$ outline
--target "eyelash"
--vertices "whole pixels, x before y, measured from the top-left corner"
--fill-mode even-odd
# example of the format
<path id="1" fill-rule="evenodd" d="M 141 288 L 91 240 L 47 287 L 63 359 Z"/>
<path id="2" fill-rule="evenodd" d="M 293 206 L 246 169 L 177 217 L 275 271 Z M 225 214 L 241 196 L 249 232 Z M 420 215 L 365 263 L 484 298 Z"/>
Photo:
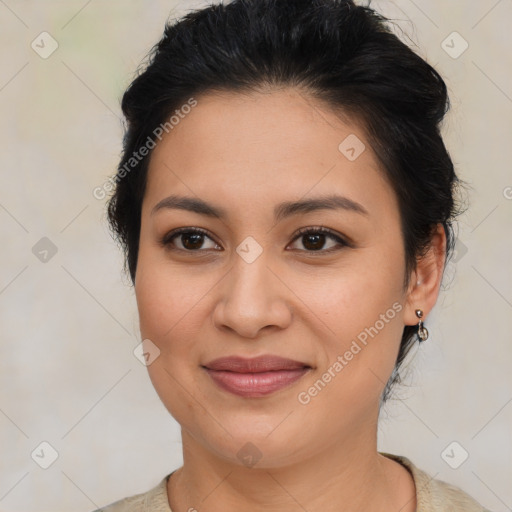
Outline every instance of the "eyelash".
<path id="1" fill-rule="evenodd" d="M 300 228 L 295 234 L 292 243 L 307 234 L 322 234 L 326 235 L 337 242 L 342 247 L 334 247 L 326 250 L 322 249 L 317 251 L 311 250 L 305 250 L 299 249 L 298 251 L 313 254 L 320 254 L 331 253 L 339 250 L 344 247 L 353 247 L 353 244 L 343 238 L 325 227 L 318 227 Z M 204 249 L 190 250 L 172 247 L 173 240 L 183 234 L 192 234 L 205 235 L 218 245 L 217 243 L 210 235 L 207 231 L 200 228 L 180 228 L 166 234 L 159 242 L 162 247 L 170 250 L 191 253 L 199 253 L 217 249 Z"/>

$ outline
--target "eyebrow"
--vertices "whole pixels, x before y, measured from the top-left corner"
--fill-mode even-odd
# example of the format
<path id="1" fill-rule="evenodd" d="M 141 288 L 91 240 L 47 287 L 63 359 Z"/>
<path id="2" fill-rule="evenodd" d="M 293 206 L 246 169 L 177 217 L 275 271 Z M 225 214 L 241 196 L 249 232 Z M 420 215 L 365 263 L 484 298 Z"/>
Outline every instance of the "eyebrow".
<path id="1" fill-rule="evenodd" d="M 276 223 L 286 218 L 298 214 L 304 214 L 319 210 L 332 210 L 339 209 L 364 215 L 369 215 L 367 209 L 360 204 L 346 197 L 338 195 L 329 195 L 320 197 L 296 201 L 284 202 L 277 205 L 274 209 L 274 218 Z M 199 198 L 173 195 L 165 198 L 156 204 L 151 211 L 150 216 L 163 209 L 178 209 L 192 212 L 214 218 L 223 219 L 228 217 L 227 210 L 221 207 L 210 204 Z"/>

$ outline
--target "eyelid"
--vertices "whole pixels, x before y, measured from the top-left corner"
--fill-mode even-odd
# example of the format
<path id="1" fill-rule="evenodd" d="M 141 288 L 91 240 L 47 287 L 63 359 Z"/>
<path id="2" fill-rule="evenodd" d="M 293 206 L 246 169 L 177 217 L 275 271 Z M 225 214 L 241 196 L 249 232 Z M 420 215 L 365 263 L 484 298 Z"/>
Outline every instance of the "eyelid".
<path id="1" fill-rule="evenodd" d="M 292 243 L 293 243 L 302 236 L 308 234 L 323 234 L 333 239 L 342 247 L 347 247 L 354 248 L 355 246 L 353 242 L 349 238 L 321 225 L 319 226 L 311 226 L 299 229 L 293 236 Z M 340 250 L 340 246 L 336 248 L 332 248 L 325 250 L 312 251 L 300 250 L 299 251 L 308 255 L 327 254 Z"/>
<path id="2" fill-rule="evenodd" d="M 330 229 L 323 226 L 310 226 L 298 229 L 292 236 L 291 244 L 301 237 L 307 234 L 323 234 L 333 239 L 342 247 L 354 247 L 353 242 L 348 238 Z M 203 228 L 193 227 L 181 227 L 173 230 L 165 234 L 158 242 L 162 247 L 167 248 L 172 245 L 171 243 L 173 239 L 185 233 L 202 234 L 211 239 L 217 246 L 223 247 L 215 239 L 215 237 L 207 230 Z M 341 247 L 324 250 L 313 251 L 301 250 L 296 250 L 300 252 L 313 255 L 318 254 L 323 254 L 335 252 Z M 187 250 L 175 247 L 172 247 L 172 250 L 190 253 L 202 253 L 213 250 L 218 251 L 217 249 L 209 249 Z"/>
<path id="3" fill-rule="evenodd" d="M 215 244 L 220 246 L 220 244 L 216 241 L 214 236 L 208 231 L 203 228 L 193 227 L 183 227 L 172 230 L 159 239 L 159 243 L 162 247 L 167 248 L 171 245 L 172 239 L 180 235 L 185 233 L 202 234 L 211 239 Z M 197 252 L 195 253 L 205 252 L 205 249 L 196 251 L 186 250 L 174 247 L 171 249 L 185 252 L 190 253 Z"/>

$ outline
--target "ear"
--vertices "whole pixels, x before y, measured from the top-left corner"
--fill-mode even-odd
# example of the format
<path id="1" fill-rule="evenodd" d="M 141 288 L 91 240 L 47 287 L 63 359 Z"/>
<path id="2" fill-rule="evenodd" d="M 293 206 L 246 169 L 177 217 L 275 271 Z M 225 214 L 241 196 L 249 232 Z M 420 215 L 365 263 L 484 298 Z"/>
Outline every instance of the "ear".
<path id="1" fill-rule="evenodd" d="M 417 260 L 416 268 L 411 272 L 409 285 L 405 304 L 404 319 L 405 325 L 414 325 L 418 324 L 419 320 L 414 311 L 420 308 L 423 312 L 423 322 L 433 308 L 437 300 L 442 280 L 446 255 L 446 235 L 442 224 L 438 224 L 431 234 L 431 243 L 425 255 Z"/>

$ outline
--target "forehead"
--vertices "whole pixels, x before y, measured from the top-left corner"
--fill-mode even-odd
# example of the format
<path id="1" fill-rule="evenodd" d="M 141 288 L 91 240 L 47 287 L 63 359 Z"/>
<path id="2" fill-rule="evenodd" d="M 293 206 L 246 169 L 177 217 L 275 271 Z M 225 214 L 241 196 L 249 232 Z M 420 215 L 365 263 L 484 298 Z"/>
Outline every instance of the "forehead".
<path id="1" fill-rule="evenodd" d="M 376 195 L 382 200 L 394 201 L 393 194 L 362 127 L 354 120 L 342 119 L 325 105 L 294 89 L 284 89 L 261 93 L 241 94 L 233 92 L 211 93 L 196 97 L 197 104 L 158 142 L 152 154 L 148 172 L 148 184 L 145 196 L 153 205 L 169 193 L 182 193 L 199 196 L 217 203 L 229 201 L 233 206 L 247 204 L 255 205 L 311 195 L 323 195 L 339 192 L 361 203 L 375 201 Z"/>

